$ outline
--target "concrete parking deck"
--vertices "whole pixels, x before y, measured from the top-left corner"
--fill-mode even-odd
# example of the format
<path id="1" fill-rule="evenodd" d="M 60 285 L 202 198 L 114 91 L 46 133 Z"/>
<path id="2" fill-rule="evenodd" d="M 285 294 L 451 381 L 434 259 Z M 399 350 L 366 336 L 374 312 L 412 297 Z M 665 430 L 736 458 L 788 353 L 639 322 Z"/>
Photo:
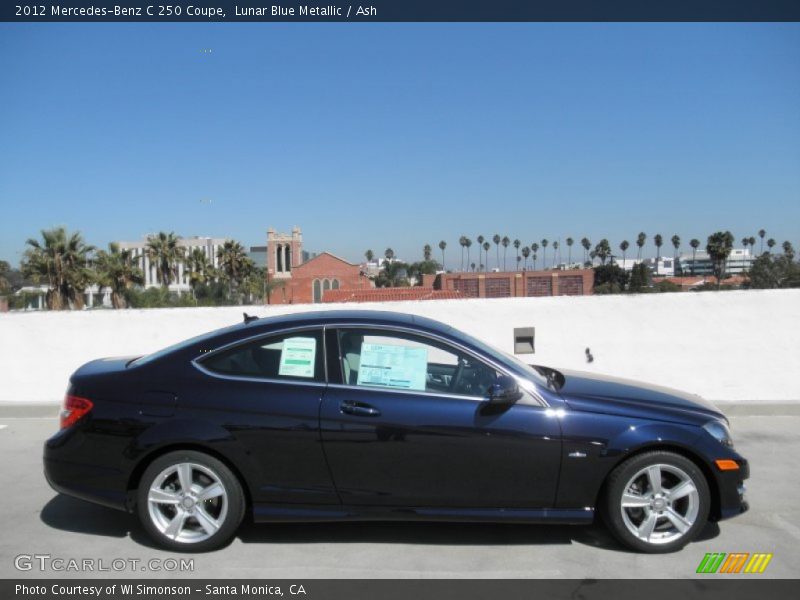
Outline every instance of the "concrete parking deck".
<path id="1" fill-rule="evenodd" d="M 764 574 L 745 577 L 797 577 L 800 560 L 800 511 L 795 507 L 800 490 L 795 458 L 800 455 L 800 416 L 733 416 L 732 426 L 737 447 L 750 461 L 752 476 L 748 482 L 750 513 L 706 528 L 700 539 L 676 554 L 644 555 L 625 551 L 599 524 L 590 527 L 469 524 L 338 523 L 332 524 L 245 524 L 231 545 L 213 553 L 189 555 L 165 552 L 152 546 L 135 517 L 55 494 L 42 476 L 41 443 L 58 428 L 55 418 L 15 418 L 0 414 L 0 452 L 4 463 L 0 478 L 4 502 L 3 534 L 0 538 L 0 577 L 98 577 L 303 578 L 397 578 L 474 577 L 604 578 L 608 577 L 675 578 L 692 577 L 705 552 L 767 552 L 775 554 Z M 138 559 L 138 570 L 106 573 L 16 570 L 14 558 L 21 554 L 44 554 L 65 559 Z M 194 572 L 174 573 L 141 571 L 149 559 L 193 558 Z M 702 575 L 702 577 L 733 577 L 729 575 Z"/>

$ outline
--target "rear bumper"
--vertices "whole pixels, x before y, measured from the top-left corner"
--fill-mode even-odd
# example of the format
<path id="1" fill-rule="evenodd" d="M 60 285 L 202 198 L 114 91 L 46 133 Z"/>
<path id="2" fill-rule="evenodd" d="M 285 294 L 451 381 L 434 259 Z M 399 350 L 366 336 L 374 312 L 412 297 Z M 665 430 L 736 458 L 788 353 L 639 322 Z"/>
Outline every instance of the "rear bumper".
<path id="1" fill-rule="evenodd" d="M 55 491 L 84 500 L 119 510 L 127 510 L 127 494 L 124 475 L 121 470 L 87 463 L 81 460 L 66 448 L 64 435 L 60 432 L 45 442 L 43 456 L 44 475 L 48 483 Z"/>

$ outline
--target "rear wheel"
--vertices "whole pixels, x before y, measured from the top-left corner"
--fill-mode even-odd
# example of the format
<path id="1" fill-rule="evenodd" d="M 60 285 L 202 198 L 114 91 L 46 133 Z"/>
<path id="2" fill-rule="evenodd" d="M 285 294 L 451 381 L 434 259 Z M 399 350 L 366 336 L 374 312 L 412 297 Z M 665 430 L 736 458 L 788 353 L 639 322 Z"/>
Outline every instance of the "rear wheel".
<path id="1" fill-rule="evenodd" d="M 205 551 L 219 547 L 231 539 L 242 520 L 245 510 L 244 494 L 237 478 L 226 465 L 217 459 L 201 452 L 191 451 L 178 451 L 166 454 L 153 461 L 144 472 L 138 490 L 138 509 L 139 517 L 150 536 L 160 545 L 170 549 L 186 551 Z"/>
<path id="2" fill-rule="evenodd" d="M 622 543 L 636 550 L 652 553 L 662 553 L 678 550 L 691 541 L 706 525 L 710 504 L 710 492 L 705 476 L 696 464 L 684 456 L 669 451 L 654 451 L 635 456 L 619 465 L 609 476 L 601 509 L 601 513 L 610 530 Z"/>

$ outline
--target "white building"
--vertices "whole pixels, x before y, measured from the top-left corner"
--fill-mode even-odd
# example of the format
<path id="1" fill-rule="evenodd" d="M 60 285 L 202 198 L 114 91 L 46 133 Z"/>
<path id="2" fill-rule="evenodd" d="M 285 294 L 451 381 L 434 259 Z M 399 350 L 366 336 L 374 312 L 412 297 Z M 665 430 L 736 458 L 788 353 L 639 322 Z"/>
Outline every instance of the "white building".
<path id="1" fill-rule="evenodd" d="M 127 249 L 132 251 L 132 255 L 140 260 L 139 265 L 144 274 L 145 279 L 144 288 L 159 286 L 157 271 L 157 266 L 148 259 L 146 251 L 147 239 L 141 241 L 131 242 L 122 241 L 118 242 L 120 249 Z M 226 238 L 215 238 L 195 236 L 186 238 L 179 238 L 178 245 L 184 248 L 186 257 L 196 249 L 200 248 L 207 257 L 210 264 L 214 267 L 218 267 L 217 250 L 224 245 Z M 177 280 L 168 286 L 170 291 L 181 292 L 189 292 L 191 288 L 184 262 L 180 261 L 178 265 Z"/>
<path id="2" fill-rule="evenodd" d="M 615 264 L 624 270 L 628 272 L 632 271 L 633 267 L 643 262 L 642 259 L 635 259 L 627 258 L 623 260 L 614 258 L 614 264 Z"/>
<path id="3" fill-rule="evenodd" d="M 46 309 L 46 296 L 49 290 L 49 286 L 45 284 L 30 286 L 25 286 L 16 291 L 14 295 L 19 296 L 25 295 L 29 297 L 23 310 L 42 310 Z M 84 297 L 84 304 L 85 308 L 92 308 L 96 306 L 111 307 L 111 290 L 108 288 L 101 288 L 95 284 L 86 288 L 83 293 Z"/>
<path id="4" fill-rule="evenodd" d="M 691 252 L 681 254 L 678 260 L 679 265 L 678 268 L 681 273 L 685 275 L 708 275 L 713 274 L 713 263 L 707 252 L 703 250 L 698 250 L 694 256 Z M 751 254 L 749 249 L 739 249 L 733 248 L 726 264 L 725 272 L 728 274 L 740 274 L 750 269 L 756 257 Z"/>

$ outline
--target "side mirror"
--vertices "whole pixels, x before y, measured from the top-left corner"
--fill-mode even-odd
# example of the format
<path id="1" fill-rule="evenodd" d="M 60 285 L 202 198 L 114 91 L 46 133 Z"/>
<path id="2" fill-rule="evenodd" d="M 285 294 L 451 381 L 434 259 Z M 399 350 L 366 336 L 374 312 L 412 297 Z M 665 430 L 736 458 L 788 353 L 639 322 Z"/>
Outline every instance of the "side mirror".
<path id="1" fill-rule="evenodd" d="M 491 385 L 488 393 L 490 403 L 507 404 L 515 402 L 522 396 L 517 383 L 514 378 L 506 375 L 502 375 L 497 378 L 496 382 Z"/>

